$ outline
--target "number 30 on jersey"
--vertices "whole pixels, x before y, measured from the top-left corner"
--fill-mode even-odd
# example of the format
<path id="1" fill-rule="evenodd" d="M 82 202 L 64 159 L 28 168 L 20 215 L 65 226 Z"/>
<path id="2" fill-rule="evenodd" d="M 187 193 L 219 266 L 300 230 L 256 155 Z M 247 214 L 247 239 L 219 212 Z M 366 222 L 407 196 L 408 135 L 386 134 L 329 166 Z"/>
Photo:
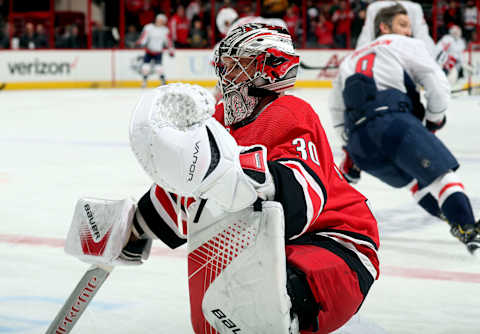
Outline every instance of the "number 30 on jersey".
<path id="1" fill-rule="evenodd" d="M 304 138 L 297 138 L 292 141 L 292 145 L 296 146 L 296 150 L 301 153 L 301 158 L 304 160 L 310 160 L 312 161 L 316 164 L 320 166 L 317 149 L 314 143 L 310 141 L 306 142 Z"/>

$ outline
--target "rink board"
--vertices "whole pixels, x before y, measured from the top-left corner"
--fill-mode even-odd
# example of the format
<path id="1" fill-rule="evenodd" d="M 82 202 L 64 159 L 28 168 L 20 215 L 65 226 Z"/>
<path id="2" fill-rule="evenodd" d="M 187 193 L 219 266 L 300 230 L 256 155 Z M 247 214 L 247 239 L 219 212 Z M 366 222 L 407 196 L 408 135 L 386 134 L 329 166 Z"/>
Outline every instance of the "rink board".
<path id="1" fill-rule="evenodd" d="M 138 87 L 142 81 L 140 71 L 144 52 L 140 49 L 133 50 L 7 50 L 0 52 L 0 89 L 75 88 L 83 88 Z M 165 54 L 163 58 L 163 69 L 168 82 L 179 81 L 194 83 L 209 87 L 214 87 L 216 79 L 211 62 L 212 50 L 177 50 L 174 57 Z M 309 66 L 338 66 L 341 60 L 350 51 L 346 50 L 299 50 L 302 62 Z M 331 87 L 331 80 L 337 73 L 337 69 L 321 70 L 300 70 L 296 87 Z M 152 73 L 150 86 L 158 85 L 159 81 L 156 75 Z"/>

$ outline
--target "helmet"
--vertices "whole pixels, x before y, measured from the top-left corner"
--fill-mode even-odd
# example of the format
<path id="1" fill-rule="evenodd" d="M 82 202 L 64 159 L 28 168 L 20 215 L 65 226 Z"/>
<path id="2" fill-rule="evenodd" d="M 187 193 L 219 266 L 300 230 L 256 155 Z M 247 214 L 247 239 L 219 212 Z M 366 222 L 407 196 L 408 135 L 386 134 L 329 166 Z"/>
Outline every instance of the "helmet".
<path id="1" fill-rule="evenodd" d="M 162 20 L 163 24 L 166 24 L 168 20 L 166 16 L 167 15 L 162 14 L 158 14 L 155 19 L 156 23 L 157 22 L 161 20 Z"/>
<path id="2" fill-rule="evenodd" d="M 218 77 L 224 101 L 225 118 L 225 125 L 231 125 L 239 122 L 250 116 L 259 102 L 261 97 L 270 94 L 280 93 L 294 86 L 297 74 L 299 62 L 299 57 L 294 48 L 291 37 L 285 28 L 261 23 L 250 23 L 238 27 L 233 30 L 219 43 L 214 60 L 215 72 Z"/>
<path id="3" fill-rule="evenodd" d="M 227 7 L 222 9 L 218 12 L 216 19 L 216 22 L 218 30 L 224 35 L 226 35 L 230 27 L 233 23 L 238 17 L 238 15 L 236 11 L 232 8 Z"/>
<path id="4" fill-rule="evenodd" d="M 460 27 L 456 25 L 452 25 L 449 30 L 449 34 L 455 38 L 456 39 L 460 38 L 462 35 L 462 31 Z"/>

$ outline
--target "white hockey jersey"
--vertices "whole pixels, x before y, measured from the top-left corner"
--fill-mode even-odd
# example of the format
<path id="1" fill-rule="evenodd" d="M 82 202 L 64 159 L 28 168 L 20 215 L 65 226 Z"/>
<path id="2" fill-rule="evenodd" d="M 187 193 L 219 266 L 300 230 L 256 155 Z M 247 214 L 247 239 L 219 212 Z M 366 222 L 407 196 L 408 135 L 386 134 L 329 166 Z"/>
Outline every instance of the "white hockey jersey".
<path id="1" fill-rule="evenodd" d="M 157 26 L 151 23 L 144 26 L 141 35 L 139 39 L 139 43 L 146 48 L 148 53 L 161 53 L 165 49 L 172 48 L 172 44 L 168 27 L 164 26 Z"/>
<path id="2" fill-rule="evenodd" d="M 378 12 L 383 8 L 395 5 L 399 3 L 406 9 L 411 23 L 413 37 L 423 40 L 428 50 L 432 56 L 436 56 L 435 44 L 429 34 L 428 27 L 424 18 L 423 10 L 420 4 L 409 1 L 388 1 L 377 1 L 370 4 L 367 8 L 365 23 L 358 38 L 356 48 L 360 47 L 374 40 L 375 38 L 374 19 Z"/>
<path id="3" fill-rule="evenodd" d="M 406 93 L 406 87 L 404 83 L 405 72 L 412 79 L 414 83 L 423 87 L 425 91 L 426 107 L 426 118 L 433 122 L 440 121 L 443 117 L 448 105 L 450 94 L 450 85 L 444 73 L 431 56 L 427 50 L 424 43 L 418 39 L 396 34 L 381 35 L 382 36 L 345 57 L 340 66 L 339 73 L 333 82 L 333 88 L 329 103 L 333 124 L 339 133 L 343 133 L 343 123 L 345 107 L 342 94 L 346 79 L 355 73 L 361 73 L 374 78 L 378 90 L 394 88 Z"/>
<path id="4" fill-rule="evenodd" d="M 437 50 L 438 57 L 453 58 L 455 62 L 451 65 L 458 68 L 462 65 L 463 61 L 463 53 L 466 48 L 466 44 L 463 38 L 455 38 L 449 34 L 442 37 L 438 42 L 436 46 Z M 444 61 L 439 60 L 439 63 L 443 64 L 449 60 L 447 59 Z"/>

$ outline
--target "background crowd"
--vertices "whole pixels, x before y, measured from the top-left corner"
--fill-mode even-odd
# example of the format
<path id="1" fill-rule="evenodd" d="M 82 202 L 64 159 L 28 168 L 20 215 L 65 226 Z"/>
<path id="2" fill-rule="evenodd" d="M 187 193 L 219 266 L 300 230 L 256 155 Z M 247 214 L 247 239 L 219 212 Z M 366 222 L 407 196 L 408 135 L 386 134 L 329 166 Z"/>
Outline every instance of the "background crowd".
<path id="1" fill-rule="evenodd" d="M 240 16 L 255 16 L 276 17 L 284 19 L 298 48 L 354 48 L 365 19 L 366 8 L 371 1 L 365 0 L 276 0 L 225 0 L 221 1 L 201 0 L 124 0 L 124 5 L 121 9 L 122 1 L 108 0 L 91 0 L 91 13 L 99 13 L 88 21 L 87 11 L 71 10 L 73 0 L 59 0 L 54 3 L 68 3 L 62 10 L 50 9 L 50 0 L 40 0 L 33 2 L 25 0 L 0 0 L 0 48 L 29 49 L 54 48 L 138 48 L 137 42 L 143 26 L 154 21 L 155 16 L 160 12 L 168 16 L 168 23 L 176 48 L 210 48 L 222 37 L 216 27 L 214 15 L 223 7 L 233 7 Z M 459 25 L 467 42 L 480 42 L 479 29 L 479 0 L 446 0 L 428 1 L 416 1 L 421 4 L 432 36 L 436 41 L 447 33 L 451 25 Z M 119 15 L 123 15 L 123 26 L 120 23 Z M 91 38 L 87 28 L 90 22 Z M 84 0 L 86 9 L 88 0 Z"/>

